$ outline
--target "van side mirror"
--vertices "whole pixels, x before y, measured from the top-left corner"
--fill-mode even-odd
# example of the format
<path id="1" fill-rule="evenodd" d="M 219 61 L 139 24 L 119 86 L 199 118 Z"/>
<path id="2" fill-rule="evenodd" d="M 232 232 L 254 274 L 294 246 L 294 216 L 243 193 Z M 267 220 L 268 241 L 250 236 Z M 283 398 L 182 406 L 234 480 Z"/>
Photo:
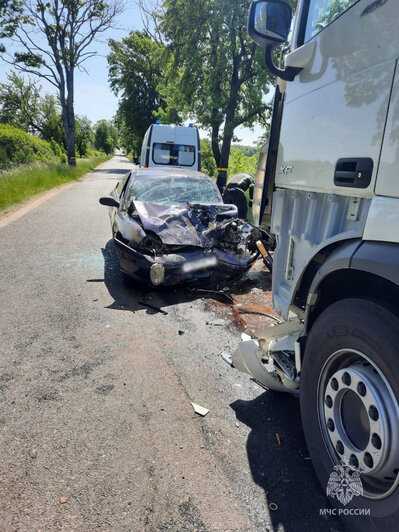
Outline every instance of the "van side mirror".
<path id="1" fill-rule="evenodd" d="M 295 67 L 288 67 L 284 70 L 280 70 L 273 64 L 272 57 L 273 49 L 287 40 L 289 34 L 292 18 L 292 10 L 289 4 L 283 0 L 254 0 L 250 7 L 248 19 L 248 31 L 251 38 L 258 45 L 265 49 L 265 57 L 266 65 L 271 73 L 287 81 L 292 81 L 301 68 Z"/>
<path id="2" fill-rule="evenodd" d="M 108 197 L 102 197 L 99 199 L 99 203 L 102 205 L 103 205 L 111 207 L 119 208 L 120 205 L 118 201 L 114 198 L 110 196 L 106 196 Z"/>

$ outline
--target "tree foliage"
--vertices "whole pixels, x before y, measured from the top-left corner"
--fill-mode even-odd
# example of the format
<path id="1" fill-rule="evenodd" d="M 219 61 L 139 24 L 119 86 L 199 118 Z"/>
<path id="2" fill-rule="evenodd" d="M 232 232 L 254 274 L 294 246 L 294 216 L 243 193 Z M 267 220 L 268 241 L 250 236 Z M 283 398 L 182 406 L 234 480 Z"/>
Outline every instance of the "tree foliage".
<path id="1" fill-rule="evenodd" d="M 21 71 L 32 74 L 46 80 L 56 88 L 59 94 L 69 162 L 75 165 L 75 138 L 76 130 L 74 104 L 74 78 L 76 68 L 84 68 L 85 62 L 97 53 L 91 46 L 96 37 L 111 27 L 113 19 L 122 9 L 121 1 L 105 2 L 101 0 L 11 0 L 14 10 L 7 6 L 1 10 L 0 3 L 0 38 L 7 38 L 12 40 L 17 48 L 12 55 L 6 53 L 3 48 L 2 59 Z"/>
<path id="2" fill-rule="evenodd" d="M 165 53 L 165 76 L 161 90 L 169 108 L 176 108 L 194 116 L 197 122 L 210 132 L 212 149 L 218 168 L 227 168 L 231 144 L 235 129 L 240 125 L 251 127 L 257 122 L 264 123 L 268 115 L 268 106 L 264 101 L 271 79 L 264 65 L 262 51 L 257 48 L 247 35 L 246 24 L 250 0 L 197 0 L 191 3 L 184 0 L 165 0 L 163 4 L 164 10 L 161 20 L 161 29 L 168 44 Z M 226 182 L 227 172 L 219 171 L 218 184 L 222 188 Z"/>
<path id="3" fill-rule="evenodd" d="M 0 83 L 0 122 L 16 126 L 28 132 L 36 132 L 40 130 L 39 123 L 41 97 L 39 84 L 29 79 L 27 80 L 13 72 L 7 75 L 8 82 Z"/>
<path id="4" fill-rule="evenodd" d="M 94 132 L 93 127 L 91 121 L 87 117 L 83 116 L 78 116 L 76 120 L 76 146 L 78 153 L 80 157 L 87 157 L 92 144 L 94 140 Z"/>
<path id="5" fill-rule="evenodd" d="M 214 157 L 212 152 L 210 140 L 206 139 L 201 139 L 200 146 L 201 144 L 201 167 L 202 171 L 211 177 L 217 177 L 217 169 Z"/>
<path id="6" fill-rule="evenodd" d="M 115 126 L 110 122 L 105 120 L 101 120 L 96 124 L 95 135 L 95 146 L 98 150 L 102 150 L 108 155 L 113 153 L 118 143 L 118 132 Z"/>
<path id="7" fill-rule="evenodd" d="M 255 177 L 258 159 L 258 153 L 254 153 L 254 154 L 250 156 L 246 155 L 240 150 L 235 147 L 231 150 L 229 161 L 229 176 L 239 173 L 248 173 Z"/>
<path id="8" fill-rule="evenodd" d="M 65 152 L 66 142 L 62 121 L 61 104 L 56 96 L 49 94 L 41 95 L 41 87 L 36 80 L 26 79 L 14 72 L 7 75 L 8 83 L 0 83 L 0 123 L 9 124 L 28 132 L 52 143 L 53 151 L 57 154 Z M 93 128 L 87 117 L 76 116 L 76 147 L 80 157 L 86 156 L 93 141 Z M 54 144 L 59 145 L 58 149 Z"/>
<path id="9" fill-rule="evenodd" d="M 162 78 L 161 59 L 162 45 L 158 44 L 141 31 L 134 31 L 120 42 L 113 40 L 109 41 L 111 52 L 108 56 L 110 87 L 120 98 L 117 120 L 122 129 L 125 148 L 129 151 L 139 152 L 141 143 L 146 130 L 153 121 L 156 112 L 162 113 L 166 109 L 166 105 L 157 88 Z M 168 119 L 163 115 L 164 120 Z"/>
<path id="10" fill-rule="evenodd" d="M 259 150 L 256 146 L 252 146 L 236 144 L 233 144 L 231 148 L 232 151 L 237 151 L 242 153 L 248 157 L 250 157 L 256 154 L 258 154 Z"/>

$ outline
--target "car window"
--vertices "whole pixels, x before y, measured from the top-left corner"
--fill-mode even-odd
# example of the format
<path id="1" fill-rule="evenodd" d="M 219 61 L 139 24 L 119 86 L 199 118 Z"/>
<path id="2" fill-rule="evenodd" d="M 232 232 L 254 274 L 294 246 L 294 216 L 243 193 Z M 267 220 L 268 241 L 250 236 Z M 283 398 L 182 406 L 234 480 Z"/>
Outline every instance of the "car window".
<path id="1" fill-rule="evenodd" d="M 125 189 L 126 189 L 127 183 L 130 177 L 131 173 L 132 172 L 127 172 L 119 182 L 115 189 L 118 197 L 121 198 L 122 195 Z"/>
<path id="2" fill-rule="evenodd" d="M 312 37 L 318 33 L 332 22 L 345 11 L 359 0 L 310 0 L 307 15 L 304 42 L 309 41 Z"/>
<path id="3" fill-rule="evenodd" d="M 195 160 L 195 149 L 193 146 L 183 145 L 177 145 L 177 164 L 181 166 L 191 166 L 194 164 Z"/>
<path id="4" fill-rule="evenodd" d="M 159 143 L 154 143 L 153 148 L 152 159 L 155 164 L 168 165 L 193 166 L 195 162 L 195 147 L 190 145 Z"/>
<path id="5" fill-rule="evenodd" d="M 130 188 L 130 183 L 132 179 L 132 173 L 131 173 L 123 188 L 122 192 L 120 196 L 120 204 L 122 208 L 122 210 L 126 210 L 127 209 L 129 205 L 128 200 Z"/>
<path id="6" fill-rule="evenodd" d="M 153 162 L 156 164 L 168 165 L 171 164 L 171 145 L 163 143 L 153 143 Z"/>
<path id="7" fill-rule="evenodd" d="M 223 202 L 217 187 L 215 183 L 210 179 L 178 176 L 172 176 L 164 178 L 145 176 L 136 176 L 132 180 L 129 190 L 129 198 L 127 202 L 130 204 L 133 199 L 154 203 L 161 205 L 178 205 L 184 203 L 198 203 L 215 204 Z"/>

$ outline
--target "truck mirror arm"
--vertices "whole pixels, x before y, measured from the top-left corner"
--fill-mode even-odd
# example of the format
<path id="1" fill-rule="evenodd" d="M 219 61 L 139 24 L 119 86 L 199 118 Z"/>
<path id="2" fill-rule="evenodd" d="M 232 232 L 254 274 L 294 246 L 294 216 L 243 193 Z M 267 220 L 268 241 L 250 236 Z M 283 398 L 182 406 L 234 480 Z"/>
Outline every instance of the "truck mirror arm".
<path id="1" fill-rule="evenodd" d="M 295 77 L 302 69 L 301 67 L 297 67 L 289 66 L 283 70 L 276 67 L 273 62 L 272 57 L 272 53 L 275 45 L 274 43 L 266 47 L 265 54 L 265 60 L 266 66 L 271 73 L 272 74 L 284 80 L 289 81 L 293 81 Z"/>

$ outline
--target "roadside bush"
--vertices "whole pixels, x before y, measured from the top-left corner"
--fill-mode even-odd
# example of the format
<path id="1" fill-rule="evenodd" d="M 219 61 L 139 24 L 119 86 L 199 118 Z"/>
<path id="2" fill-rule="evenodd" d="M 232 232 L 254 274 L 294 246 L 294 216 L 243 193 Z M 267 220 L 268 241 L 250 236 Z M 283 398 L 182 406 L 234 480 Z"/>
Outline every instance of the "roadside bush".
<path id="1" fill-rule="evenodd" d="M 104 157 L 104 152 L 102 152 L 98 150 L 91 148 L 89 148 L 87 153 L 86 158 L 93 158 L 100 157 Z"/>
<path id="2" fill-rule="evenodd" d="M 16 127 L 6 124 L 0 124 L 0 169 L 7 169 L 17 165 L 29 163 L 37 161 L 51 163 L 59 163 L 60 157 L 55 154 L 50 143 L 37 138 Z"/>
<path id="3" fill-rule="evenodd" d="M 49 144 L 55 156 L 59 157 L 60 162 L 65 164 L 67 161 L 67 155 L 65 149 L 52 138 L 51 139 Z"/>

